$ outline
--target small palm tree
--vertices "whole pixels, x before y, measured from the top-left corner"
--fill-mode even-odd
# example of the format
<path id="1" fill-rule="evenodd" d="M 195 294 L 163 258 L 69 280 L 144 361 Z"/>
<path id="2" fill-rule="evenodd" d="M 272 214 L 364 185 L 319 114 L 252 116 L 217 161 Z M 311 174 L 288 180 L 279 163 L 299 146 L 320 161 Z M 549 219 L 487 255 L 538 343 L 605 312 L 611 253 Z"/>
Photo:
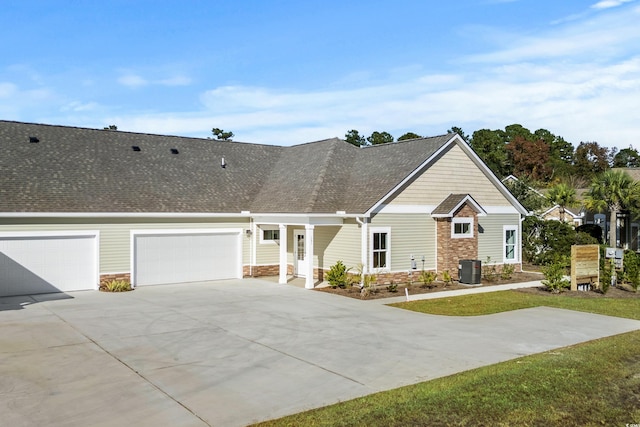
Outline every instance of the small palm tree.
<path id="1" fill-rule="evenodd" d="M 622 171 L 607 170 L 597 176 L 593 179 L 588 193 L 585 199 L 585 207 L 590 210 L 599 212 L 610 211 L 609 245 L 616 248 L 616 223 L 617 213 L 623 209 L 636 208 L 640 201 L 640 183 L 633 180 L 626 172 Z"/>
<path id="2" fill-rule="evenodd" d="M 560 221 L 563 222 L 565 221 L 565 210 L 567 206 L 571 205 L 576 203 L 576 193 L 575 189 L 564 183 L 559 183 L 549 189 L 547 196 L 547 200 L 554 205 L 558 205 L 559 209 Z"/>

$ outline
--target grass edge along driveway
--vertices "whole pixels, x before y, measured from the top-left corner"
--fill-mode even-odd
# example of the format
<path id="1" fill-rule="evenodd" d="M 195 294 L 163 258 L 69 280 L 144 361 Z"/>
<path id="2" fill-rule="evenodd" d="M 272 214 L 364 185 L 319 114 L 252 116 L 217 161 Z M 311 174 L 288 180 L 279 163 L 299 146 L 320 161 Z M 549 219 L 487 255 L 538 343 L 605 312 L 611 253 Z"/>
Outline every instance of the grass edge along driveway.
<path id="1" fill-rule="evenodd" d="M 395 426 L 427 425 L 432 426 L 555 425 L 631 425 L 640 424 L 640 330 L 480 368 L 454 375 L 371 395 L 345 402 L 258 424 L 262 426 Z M 571 309 L 640 320 L 640 299 L 589 299 L 566 297 L 552 298 L 512 291 L 490 293 L 396 304 L 394 306 L 441 315 L 478 315 L 543 305 L 559 308 Z"/>

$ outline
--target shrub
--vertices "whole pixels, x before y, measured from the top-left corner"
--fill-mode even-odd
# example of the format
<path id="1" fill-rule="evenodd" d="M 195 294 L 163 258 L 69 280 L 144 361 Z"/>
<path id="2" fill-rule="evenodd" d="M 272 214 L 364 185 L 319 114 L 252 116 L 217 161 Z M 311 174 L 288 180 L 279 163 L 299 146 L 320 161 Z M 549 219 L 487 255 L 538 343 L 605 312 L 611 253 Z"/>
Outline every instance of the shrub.
<path id="1" fill-rule="evenodd" d="M 515 271 L 515 265 L 513 264 L 503 264 L 502 270 L 501 273 L 501 278 L 504 280 L 508 280 L 512 278 L 513 274 Z"/>
<path id="2" fill-rule="evenodd" d="M 638 257 L 634 251 L 628 250 L 624 252 L 623 268 L 624 270 L 624 280 L 629 283 L 637 293 L 640 283 L 640 263 Z"/>
<path id="3" fill-rule="evenodd" d="M 124 280 L 110 280 L 100 287 L 102 291 L 111 292 L 124 292 L 132 290 L 130 283 Z"/>
<path id="4" fill-rule="evenodd" d="M 373 274 L 364 274 L 362 277 L 361 299 L 366 299 L 370 295 L 377 292 L 376 286 L 377 284 L 377 276 Z"/>
<path id="5" fill-rule="evenodd" d="M 387 287 L 387 290 L 390 292 L 397 292 L 398 289 L 398 285 L 394 283 L 393 284 L 389 284 Z"/>
<path id="6" fill-rule="evenodd" d="M 452 277 L 449 271 L 450 270 L 444 270 L 442 273 L 442 278 L 444 285 L 445 288 L 447 285 L 452 283 Z"/>
<path id="7" fill-rule="evenodd" d="M 336 264 L 331 267 L 326 276 L 328 282 L 331 287 L 335 289 L 336 287 L 345 288 L 349 283 L 349 278 L 347 273 L 348 271 L 346 267 L 340 259 Z"/>
<path id="8" fill-rule="evenodd" d="M 600 279 L 599 288 L 602 293 L 606 293 L 610 287 L 612 276 L 615 271 L 613 265 L 614 260 L 605 258 L 605 254 L 604 256 L 606 246 L 601 246 L 600 265 Z"/>
<path id="9" fill-rule="evenodd" d="M 491 262 L 491 258 L 489 255 L 486 260 L 482 266 L 482 278 L 487 281 L 489 282 L 493 282 L 497 277 L 497 269 L 495 264 Z"/>
<path id="10" fill-rule="evenodd" d="M 542 269 L 545 279 L 541 282 L 546 288 L 549 292 L 555 293 L 559 293 L 570 287 L 570 281 L 564 278 L 565 274 L 565 267 L 562 263 L 558 262 L 554 262 L 546 265 Z"/>
<path id="11" fill-rule="evenodd" d="M 539 265 L 543 265 L 553 263 L 562 257 L 570 257 L 571 250 L 571 246 L 577 244 L 593 244 L 597 243 L 597 239 L 584 232 L 577 232 L 571 225 L 555 220 L 542 220 L 536 217 L 530 216 L 525 219 L 523 223 L 523 258 L 527 261 Z"/>
<path id="12" fill-rule="evenodd" d="M 437 277 L 437 274 L 433 271 L 428 271 L 422 270 L 420 274 L 419 279 L 422 283 L 424 287 L 426 287 L 430 288 L 434 286 L 433 284 Z"/>

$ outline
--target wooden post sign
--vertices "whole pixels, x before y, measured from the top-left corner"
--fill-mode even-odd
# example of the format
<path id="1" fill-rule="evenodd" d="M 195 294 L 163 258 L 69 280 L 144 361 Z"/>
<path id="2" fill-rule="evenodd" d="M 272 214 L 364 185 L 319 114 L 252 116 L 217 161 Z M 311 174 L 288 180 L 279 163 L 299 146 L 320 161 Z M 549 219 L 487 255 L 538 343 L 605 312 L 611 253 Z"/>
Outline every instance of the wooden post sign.
<path id="1" fill-rule="evenodd" d="M 594 244 L 592 245 L 573 245 L 571 248 L 571 290 L 577 292 L 578 288 L 588 290 L 589 286 L 599 287 L 599 263 L 600 254 L 599 245 Z"/>

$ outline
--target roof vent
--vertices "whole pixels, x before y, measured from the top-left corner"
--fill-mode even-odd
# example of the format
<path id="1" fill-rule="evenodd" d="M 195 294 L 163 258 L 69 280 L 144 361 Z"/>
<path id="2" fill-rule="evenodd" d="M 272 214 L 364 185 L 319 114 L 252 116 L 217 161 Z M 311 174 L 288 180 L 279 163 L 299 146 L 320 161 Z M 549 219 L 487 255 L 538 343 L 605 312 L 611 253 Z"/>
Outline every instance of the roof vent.
<path id="1" fill-rule="evenodd" d="M 29 142 L 32 143 L 38 143 L 39 141 L 39 139 L 37 137 L 33 136 L 29 136 Z"/>
<path id="2" fill-rule="evenodd" d="M 131 147 L 133 151 L 138 152 L 142 151 L 141 150 L 139 146 L 135 146 L 135 145 Z"/>
<path id="3" fill-rule="evenodd" d="M 179 154 L 179 153 L 178 149 L 174 148 L 171 148 L 170 150 L 172 154 Z"/>

